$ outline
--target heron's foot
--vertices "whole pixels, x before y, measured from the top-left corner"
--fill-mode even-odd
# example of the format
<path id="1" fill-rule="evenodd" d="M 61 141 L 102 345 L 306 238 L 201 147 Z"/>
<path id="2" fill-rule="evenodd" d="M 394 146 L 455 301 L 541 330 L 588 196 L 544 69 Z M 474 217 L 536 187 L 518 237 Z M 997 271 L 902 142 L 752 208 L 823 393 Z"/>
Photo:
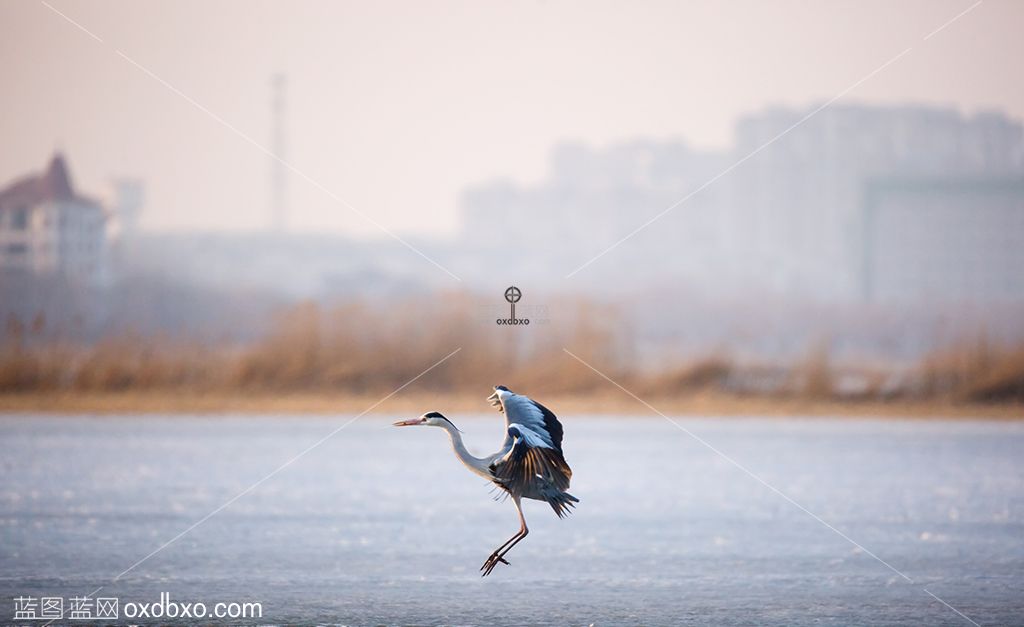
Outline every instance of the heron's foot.
<path id="1" fill-rule="evenodd" d="M 496 552 L 493 552 L 480 569 L 483 573 L 482 576 L 486 576 L 490 574 L 492 570 L 496 567 L 498 563 L 503 563 L 509 566 L 509 562 Z"/>

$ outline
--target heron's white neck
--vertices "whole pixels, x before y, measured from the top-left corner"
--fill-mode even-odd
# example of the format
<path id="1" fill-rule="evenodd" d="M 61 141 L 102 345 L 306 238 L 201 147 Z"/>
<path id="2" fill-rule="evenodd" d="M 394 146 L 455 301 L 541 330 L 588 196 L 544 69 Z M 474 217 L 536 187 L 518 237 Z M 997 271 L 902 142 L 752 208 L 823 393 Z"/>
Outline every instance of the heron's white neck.
<path id="1" fill-rule="evenodd" d="M 464 444 L 461 434 L 454 426 L 447 422 L 443 424 L 439 425 L 447 431 L 450 438 L 454 452 L 459 459 L 465 466 L 475 473 L 488 479 L 493 479 L 488 468 L 489 464 L 488 460 L 475 457 L 469 453 Z"/>

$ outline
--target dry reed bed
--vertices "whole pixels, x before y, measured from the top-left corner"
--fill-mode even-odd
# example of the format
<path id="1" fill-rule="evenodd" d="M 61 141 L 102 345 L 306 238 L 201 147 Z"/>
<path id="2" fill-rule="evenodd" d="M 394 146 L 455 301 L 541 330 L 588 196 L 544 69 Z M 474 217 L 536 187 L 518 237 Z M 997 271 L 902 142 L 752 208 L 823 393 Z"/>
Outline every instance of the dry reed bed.
<path id="1" fill-rule="evenodd" d="M 536 317 L 528 327 L 496 328 L 494 309 L 469 295 L 449 294 L 428 308 L 415 301 L 374 305 L 354 304 L 329 307 L 307 302 L 282 311 L 265 337 L 251 344 L 203 343 L 191 339 L 144 336 L 126 332 L 86 345 L 41 338 L 45 329 L 10 325 L 0 350 L 0 392 L 10 395 L 40 393 L 71 395 L 186 391 L 212 397 L 236 394 L 342 395 L 354 398 L 388 392 L 410 381 L 444 356 L 458 349 L 458 353 L 420 377 L 416 384 L 419 390 L 448 394 L 504 383 L 542 394 L 578 395 L 609 387 L 606 381 L 562 351 L 564 347 L 639 394 L 658 398 L 745 397 L 845 402 L 936 401 L 944 403 L 1024 403 L 1024 347 L 996 347 L 981 339 L 928 355 L 917 367 L 897 373 L 832 364 L 826 344 L 817 345 L 797 364 L 746 365 L 721 354 L 680 359 L 681 366 L 650 373 L 638 366 L 629 326 L 613 307 L 565 299 L 556 303 L 557 321 Z M 842 384 L 853 372 L 860 383 L 853 390 Z"/>

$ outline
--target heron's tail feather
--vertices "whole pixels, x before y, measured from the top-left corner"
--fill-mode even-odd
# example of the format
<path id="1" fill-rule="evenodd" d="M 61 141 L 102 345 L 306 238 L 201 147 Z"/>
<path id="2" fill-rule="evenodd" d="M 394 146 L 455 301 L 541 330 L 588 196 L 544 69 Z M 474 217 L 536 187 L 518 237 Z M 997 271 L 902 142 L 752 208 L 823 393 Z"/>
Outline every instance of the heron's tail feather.
<path id="1" fill-rule="evenodd" d="M 546 500 L 559 518 L 566 517 L 580 500 L 567 492 L 561 492 L 549 487 L 543 491 L 543 495 Z"/>

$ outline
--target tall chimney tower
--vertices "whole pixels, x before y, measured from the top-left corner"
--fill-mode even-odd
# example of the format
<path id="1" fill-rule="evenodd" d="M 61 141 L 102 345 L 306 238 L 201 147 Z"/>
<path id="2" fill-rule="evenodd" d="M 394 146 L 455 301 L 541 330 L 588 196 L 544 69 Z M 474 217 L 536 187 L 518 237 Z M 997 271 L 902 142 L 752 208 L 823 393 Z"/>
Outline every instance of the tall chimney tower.
<path id="1" fill-rule="evenodd" d="M 285 124 L 286 120 L 286 102 L 287 80 L 285 73 L 278 73 L 273 75 L 271 80 L 272 98 L 271 102 L 272 114 L 272 133 L 271 150 L 276 158 L 272 159 L 271 170 L 271 229 L 276 232 L 283 232 L 288 228 L 287 203 L 287 168 L 284 163 L 287 159 L 287 141 Z"/>

